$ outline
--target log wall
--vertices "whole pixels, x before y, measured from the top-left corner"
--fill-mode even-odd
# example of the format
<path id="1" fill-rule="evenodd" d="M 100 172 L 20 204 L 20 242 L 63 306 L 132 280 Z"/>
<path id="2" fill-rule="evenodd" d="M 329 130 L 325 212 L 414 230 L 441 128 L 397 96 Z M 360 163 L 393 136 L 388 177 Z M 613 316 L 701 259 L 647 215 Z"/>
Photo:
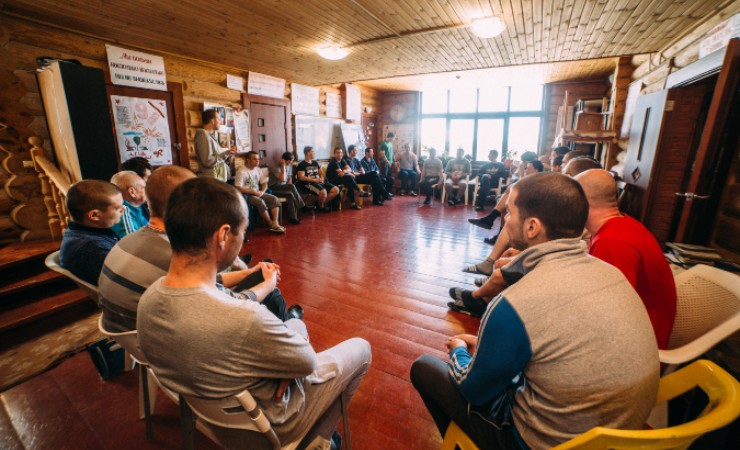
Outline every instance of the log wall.
<path id="1" fill-rule="evenodd" d="M 0 12 L 0 157 L 3 163 L 0 173 L 0 184 L 6 188 L 0 192 L 0 243 L 25 239 L 49 238 L 46 214 L 41 208 L 43 204 L 39 183 L 30 160 L 28 139 L 33 136 L 42 139 L 46 150 L 50 151 L 49 137 L 35 75 L 37 57 L 43 56 L 61 59 L 76 59 L 86 66 L 98 68 L 108 72 L 105 43 L 116 44 L 98 39 L 4 15 Z M 245 67 L 233 67 L 189 59 L 149 49 L 126 47 L 164 57 L 168 82 L 182 82 L 188 142 L 192 165 L 194 132 L 201 124 L 200 114 L 204 102 L 217 103 L 233 107 L 241 106 L 241 93 L 226 88 L 226 74 L 247 78 L 250 69 L 248 60 Z M 376 111 L 380 109 L 380 93 L 368 87 L 361 87 L 362 103 Z M 337 92 L 338 87 L 326 86 L 322 88 L 322 99 L 327 91 Z M 289 99 L 290 81 L 301 83 L 300 80 L 287 80 L 285 98 Z M 15 221 L 13 217 L 20 218 L 22 224 Z M 10 214 L 19 207 L 19 213 Z"/>

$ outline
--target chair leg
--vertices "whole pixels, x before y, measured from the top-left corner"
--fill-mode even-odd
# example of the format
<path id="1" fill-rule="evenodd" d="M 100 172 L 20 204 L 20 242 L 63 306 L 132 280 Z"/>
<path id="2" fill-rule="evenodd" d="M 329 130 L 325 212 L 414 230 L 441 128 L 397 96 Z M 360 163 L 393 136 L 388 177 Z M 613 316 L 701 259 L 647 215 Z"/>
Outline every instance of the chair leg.
<path id="1" fill-rule="evenodd" d="M 140 381 L 139 385 L 140 401 L 140 419 L 142 410 L 143 409 L 143 417 L 145 421 L 146 435 L 146 440 L 152 442 L 151 412 L 150 405 L 150 400 L 149 377 L 147 367 L 143 364 L 139 364 L 139 371 Z"/>
<path id="2" fill-rule="evenodd" d="M 181 427 L 183 438 L 183 450 L 194 450 L 195 446 L 194 437 L 195 433 L 194 418 L 192 411 L 182 395 L 179 395 L 179 399 L 181 420 Z"/>
<path id="3" fill-rule="evenodd" d="M 342 393 L 339 398 L 340 402 L 342 416 L 343 426 L 344 439 L 346 443 L 346 449 L 351 450 L 351 444 L 349 427 L 348 416 L 346 406 L 344 393 Z"/>

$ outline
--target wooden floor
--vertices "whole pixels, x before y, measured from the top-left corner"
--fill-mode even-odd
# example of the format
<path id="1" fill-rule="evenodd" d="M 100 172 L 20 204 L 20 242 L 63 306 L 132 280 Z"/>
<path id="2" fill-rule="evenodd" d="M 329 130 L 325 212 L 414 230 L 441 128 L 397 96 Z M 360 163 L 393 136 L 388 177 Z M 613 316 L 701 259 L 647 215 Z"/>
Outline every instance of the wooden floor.
<path id="1" fill-rule="evenodd" d="M 438 449 L 441 439 L 422 403 L 409 381 L 409 369 L 413 360 L 426 352 L 445 358 L 444 341 L 451 334 L 477 331 L 478 319 L 448 311 L 448 288 L 457 285 L 472 286 L 473 276 L 461 273 L 461 267 L 482 260 L 491 248 L 481 241 L 491 233 L 468 225 L 466 219 L 476 215 L 471 207 L 417 206 L 417 198 L 398 197 L 381 207 L 368 205 L 360 211 L 348 210 L 305 217 L 301 225 L 289 225 L 285 236 L 273 235 L 264 228 L 258 228 L 247 245 L 255 261 L 269 257 L 281 266 L 282 278 L 279 286 L 288 302 L 302 304 L 312 344 L 318 352 L 356 335 L 371 342 L 373 353 L 372 365 L 349 410 L 353 445 L 354 449 Z M 105 383 L 99 379 L 87 355 L 82 353 L 45 374 L 3 393 L 8 421 L 19 431 L 16 437 L 0 422 L 0 448 L 58 449 L 63 448 L 179 448 L 181 444 L 177 422 L 177 408 L 160 393 L 155 417 L 153 445 L 145 443 L 143 423 L 137 420 L 137 391 L 135 374 L 127 373 Z M 198 443 L 199 448 L 213 448 L 202 438 Z"/>

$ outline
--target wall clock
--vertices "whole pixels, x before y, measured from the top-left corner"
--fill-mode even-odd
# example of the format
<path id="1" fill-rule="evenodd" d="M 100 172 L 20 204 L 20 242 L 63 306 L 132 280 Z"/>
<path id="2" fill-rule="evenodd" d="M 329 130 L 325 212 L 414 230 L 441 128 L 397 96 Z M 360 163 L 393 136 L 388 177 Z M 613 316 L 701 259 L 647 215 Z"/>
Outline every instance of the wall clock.
<path id="1" fill-rule="evenodd" d="M 391 120 L 395 122 L 400 122 L 404 120 L 406 116 L 406 108 L 402 105 L 396 102 L 390 109 L 389 115 Z"/>

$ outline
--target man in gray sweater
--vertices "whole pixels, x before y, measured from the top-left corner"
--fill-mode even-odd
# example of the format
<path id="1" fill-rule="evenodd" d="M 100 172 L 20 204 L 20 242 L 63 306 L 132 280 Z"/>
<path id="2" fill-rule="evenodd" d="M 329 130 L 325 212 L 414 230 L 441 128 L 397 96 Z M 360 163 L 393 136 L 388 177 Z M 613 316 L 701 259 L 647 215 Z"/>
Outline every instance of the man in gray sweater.
<path id="1" fill-rule="evenodd" d="M 427 354 L 417 359 L 411 368 L 411 378 L 442 434 L 452 420 L 472 438 L 481 449 L 551 448 L 597 426 L 624 429 L 641 429 L 655 402 L 659 378 L 658 349 L 649 318 L 638 295 L 618 269 L 586 254 L 586 245 L 579 239 L 588 215 L 588 203 L 580 185 L 569 177 L 554 173 L 530 175 L 513 186 L 508 202 L 508 219 L 505 226 L 513 247 L 522 252 L 495 274 L 502 291 L 487 305 L 477 336 L 464 334 L 450 337 L 446 343 L 450 359 L 448 363 Z"/>
<path id="2" fill-rule="evenodd" d="M 341 394 L 348 403 L 360 384 L 370 364 L 370 345 L 357 337 L 317 354 L 308 342 L 305 324 L 296 318 L 283 322 L 258 303 L 236 299 L 215 288 L 217 274 L 233 261 L 241 247 L 248 221 L 245 201 L 233 187 L 208 178 L 199 178 L 186 181 L 176 188 L 167 203 L 165 225 L 173 253 L 168 274 L 149 287 L 140 300 L 137 317 L 140 346 L 159 380 L 166 388 L 186 395 L 216 399 L 236 394 L 247 388 L 284 444 L 300 440 L 307 444 L 319 435 L 328 438 L 334 432 L 339 416 L 338 399 Z M 215 431 L 226 448 L 261 448 L 265 441 L 260 435 L 249 431 L 216 429 Z M 261 262 L 261 272 L 269 290 L 274 289 L 280 271 L 274 264 Z"/>

